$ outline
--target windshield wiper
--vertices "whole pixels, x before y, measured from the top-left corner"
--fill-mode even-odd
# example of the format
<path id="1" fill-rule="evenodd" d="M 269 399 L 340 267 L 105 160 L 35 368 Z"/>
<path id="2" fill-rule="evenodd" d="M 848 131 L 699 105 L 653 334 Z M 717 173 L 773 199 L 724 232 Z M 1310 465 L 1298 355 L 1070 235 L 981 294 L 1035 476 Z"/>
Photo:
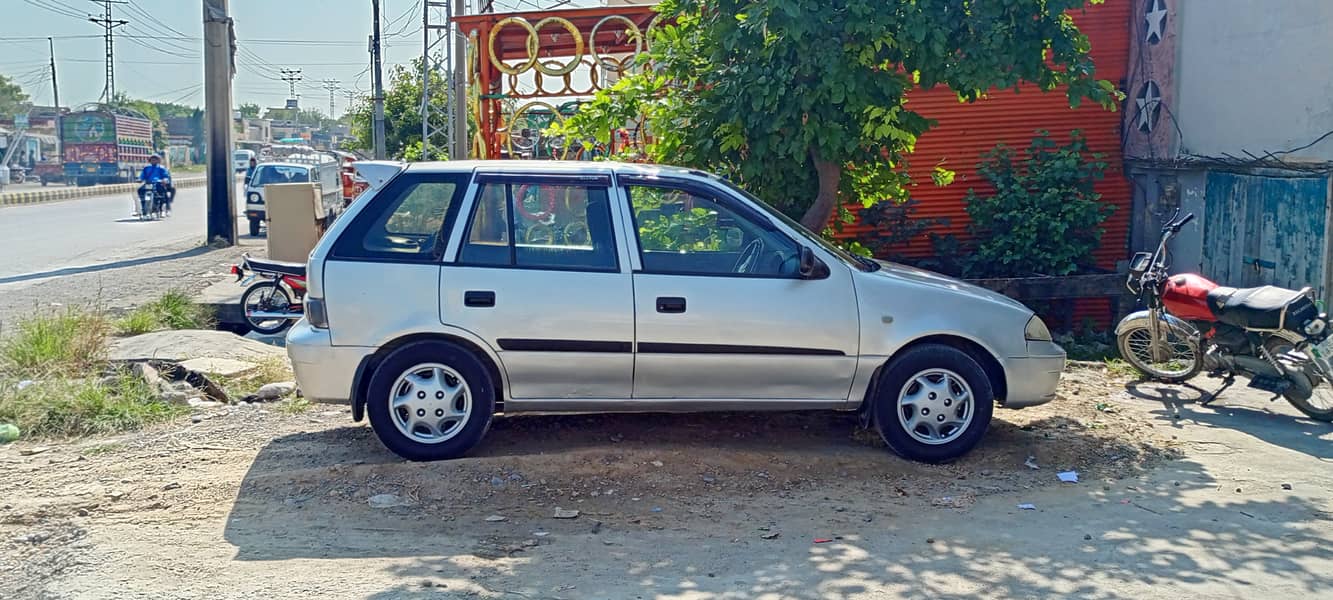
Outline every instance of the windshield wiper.
<path id="1" fill-rule="evenodd" d="M 855 260 L 865 267 L 867 272 L 873 272 L 881 269 L 882 267 L 879 263 L 871 259 L 857 255 L 852 255 Z"/>

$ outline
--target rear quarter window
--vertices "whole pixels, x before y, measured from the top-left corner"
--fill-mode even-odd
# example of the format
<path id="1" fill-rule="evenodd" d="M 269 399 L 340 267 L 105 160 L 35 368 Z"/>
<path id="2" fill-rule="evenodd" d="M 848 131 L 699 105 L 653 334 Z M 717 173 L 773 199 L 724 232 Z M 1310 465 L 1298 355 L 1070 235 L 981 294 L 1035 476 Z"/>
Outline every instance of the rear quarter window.
<path id="1" fill-rule="evenodd" d="M 439 261 L 470 177 L 467 173 L 453 174 L 406 174 L 397 178 L 370 200 L 368 205 L 342 233 L 334 246 L 331 259 L 427 262 Z"/>

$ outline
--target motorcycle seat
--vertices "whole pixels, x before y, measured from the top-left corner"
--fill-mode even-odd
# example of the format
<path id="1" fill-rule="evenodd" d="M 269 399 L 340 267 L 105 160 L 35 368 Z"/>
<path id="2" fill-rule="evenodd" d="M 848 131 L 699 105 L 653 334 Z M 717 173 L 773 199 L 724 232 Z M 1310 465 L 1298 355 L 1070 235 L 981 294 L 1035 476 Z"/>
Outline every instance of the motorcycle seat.
<path id="1" fill-rule="evenodd" d="M 306 264 L 251 258 L 247 258 L 246 261 L 251 270 L 301 277 L 306 277 Z"/>
<path id="2" fill-rule="evenodd" d="M 1264 286 L 1253 288 L 1218 287 L 1207 294 L 1210 307 L 1220 322 L 1246 329 L 1277 330 L 1282 328 L 1284 314 L 1290 304 L 1303 296 L 1303 292 L 1272 286 Z"/>

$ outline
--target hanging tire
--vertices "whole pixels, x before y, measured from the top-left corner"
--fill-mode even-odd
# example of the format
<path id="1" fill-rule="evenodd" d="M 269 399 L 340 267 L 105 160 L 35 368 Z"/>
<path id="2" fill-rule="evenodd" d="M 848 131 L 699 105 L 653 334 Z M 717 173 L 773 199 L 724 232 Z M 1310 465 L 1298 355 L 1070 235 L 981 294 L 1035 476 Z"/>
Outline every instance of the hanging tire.
<path id="1" fill-rule="evenodd" d="M 983 368 L 969 354 L 951 346 L 927 344 L 908 349 L 892 361 L 881 375 L 872 407 L 875 425 L 888 447 L 902 457 L 928 463 L 947 462 L 961 457 L 977 445 L 987 430 L 993 413 L 994 395 L 990 381 Z"/>
<path id="2" fill-rule="evenodd" d="M 1163 322 L 1159 332 L 1166 337 L 1158 342 L 1157 352 L 1153 352 L 1152 335 L 1146 323 L 1126 330 L 1117 337 L 1117 346 L 1122 358 L 1149 378 L 1168 383 L 1181 383 L 1195 377 L 1202 368 L 1203 363 L 1201 353 L 1189 332 L 1170 326 Z"/>
<path id="3" fill-rule="evenodd" d="M 372 427 L 383 444 L 394 453 L 408 460 L 429 461 L 461 457 L 481 440 L 488 428 L 494 413 L 496 389 L 488 370 L 478 358 L 465 348 L 444 341 L 422 341 L 408 344 L 394 351 L 376 367 L 368 388 L 367 410 Z"/>
<path id="4" fill-rule="evenodd" d="M 250 286 L 241 297 L 241 304 L 246 324 L 252 331 L 265 335 L 274 335 L 283 331 L 290 327 L 295 319 L 270 319 L 254 318 L 250 315 L 255 311 L 272 312 L 282 312 L 288 310 L 291 305 L 291 299 L 286 290 L 275 281 L 261 281 Z"/>

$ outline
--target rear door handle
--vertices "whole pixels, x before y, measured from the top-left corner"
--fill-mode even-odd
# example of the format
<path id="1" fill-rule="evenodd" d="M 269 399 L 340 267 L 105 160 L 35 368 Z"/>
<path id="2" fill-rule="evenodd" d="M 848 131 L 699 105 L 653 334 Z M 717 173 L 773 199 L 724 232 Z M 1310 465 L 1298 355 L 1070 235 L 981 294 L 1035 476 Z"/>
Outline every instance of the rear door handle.
<path id="1" fill-rule="evenodd" d="M 656 300 L 656 310 L 660 313 L 682 313 L 686 312 L 686 299 L 682 297 L 658 297 Z"/>
<path id="2" fill-rule="evenodd" d="M 466 291 L 464 295 L 464 305 L 467 307 L 495 307 L 495 292 L 491 291 L 474 291 Z"/>

